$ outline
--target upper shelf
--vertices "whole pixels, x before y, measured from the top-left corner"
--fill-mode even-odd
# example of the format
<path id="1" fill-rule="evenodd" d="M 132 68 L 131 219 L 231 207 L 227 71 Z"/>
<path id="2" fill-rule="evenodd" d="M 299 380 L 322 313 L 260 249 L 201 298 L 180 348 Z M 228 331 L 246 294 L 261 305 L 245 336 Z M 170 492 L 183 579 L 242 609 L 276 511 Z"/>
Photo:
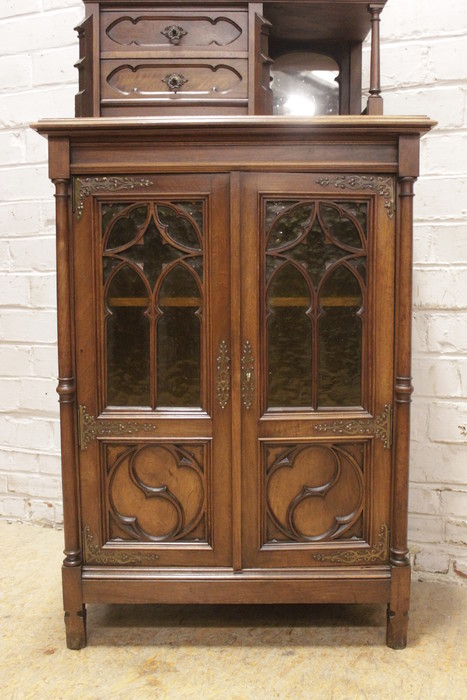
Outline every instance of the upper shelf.
<path id="1" fill-rule="evenodd" d="M 368 8 L 370 4 L 378 5 L 383 8 L 387 0 L 376 3 L 371 3 L 367 0 L 290 0 L 286 2 L 273 0 L 263 4 L 264 15 L 272 24 L 272 33 L 274 37 L 294 41 L 363 41 L 370 31 L 371 25 Z"/>
<path id="2" fill-rule="evenodd" d="M 80 42 L 79 87 L 76 103 L 76 116 L 124 116 L 304 114 L 310 116 L 321 114 L 360 114 L 362 110 L 361 80 L 362 66 L 362 42 L 372 30 L 370 84 L 367 114 L 383 114 L 379 75 L 379 16 L 386 3 L 366 0 L 271 0 L 265 3 L 236 0 L 214 2 L 151 0 L 85 0 L 86 17 L 78 28 Z"/>

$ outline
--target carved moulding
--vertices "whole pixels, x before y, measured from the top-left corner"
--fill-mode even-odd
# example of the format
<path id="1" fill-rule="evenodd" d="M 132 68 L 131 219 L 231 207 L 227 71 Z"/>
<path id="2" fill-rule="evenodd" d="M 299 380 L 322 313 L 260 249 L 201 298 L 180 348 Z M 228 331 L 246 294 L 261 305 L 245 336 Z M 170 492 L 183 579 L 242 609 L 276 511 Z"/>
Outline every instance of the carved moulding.
<path id="1" fill-rule="evenodd" d="M 127 551 L 117 550 L 102 550 L 99 546 L 89 526 L 87 524 L 83 530 L 83 539 L 84 561 L 87 564 L 123 565 L 128 564 L 153 564 L 159 559 L 159 555 L 152 553 L 145 553 L 139 552 L 131 553 Z"/>
<path id="2" fill-rule="evenodd" d="M 346 190 L 344 189 L 371 191 L 384 198 L 385 202 L 384 205 L 389 219 L 392 220 L 395 213 L 395 204 L 394 183 L 392 177 L 357 175 L 340 175 L 331 178 L 327 177 L 323 177 L 316 180 L 317 184 L 324 186 L 334 185 L 338 189 Z"/>
<path id="3" fill-rule="evenodd" d="M 373 435 L 384 443 L 384 448 L 389 449 L 392 444 L 392 407 L 386 403 L 384 412 L 373 418 L 366 418 L 351 420 L 340 420 L 329 423 L 319 423 L 314 425 L 314 430 L 320 432 L 329 432 L 338 435 L 361 436 L 369 436 Z"/>
<path id="4" fill-rule="evenodd" d="M 139 177 L 119 176 L 98 176 L 94 177 L 75 177 L 73 180 L 73 208 L 79 221 L 82 217 L 85 199 L 97 191 L 109 191 L 132 190 L 138 187 L 148 187 L 154 183 L 147 179 Z"/>
<path id="5" fill-rule="evenodd" d="M 253 399 L 255 388 L 255 380 L 254 359 L 250 342 L 247 340 L 244 345 L 243 352 L 241 359 L 241 388 L 242 400 L 245 407 L 248 411 L 250 409 Z"/>
<path id="6" fill-rule="evenodd" d="M 141 431 L 146 432 L 156 431 L 157 427 L 155 424 L 147 423 L 143 423 L 138 421 L 116 420 L 98 420 L 93 416 L 87 413 L 86 406 L 79 405 L 79 422 L 78 426 L 79 442 L 81 450 L 86 450 L 89 442 L 99 437 L 106 436 L 122 436 L 135 434 Z"/>
<path id="7" fill-rule="evenodd" d="M 217 373 L 216 388 L 218 401 L 222 409 L 225 409 L 230 397 L 230 359 L 228 355 L 227 344 L 223 339 L 219 346 L 219 353 L 217 357 Z"/>
<path id="8" fill-rule="evenodd" d="M 389 532 L 387 524 L 383 524 L 378 535 L 377 543 L 370 548 L 365 550 L 340 550 L 329 553 L 321 553 L 313 555 L 313 559 L 322 562 L 349 564 L 360 564 L 381 562 L 385 562 L 388 558 L 389 544 Z"/>
<path id="9" fill-rule="evenodd" d="M 304 444 L 289 445 L 274 454 L 272 463 L 266 466 L 265 496 L 266 500 L 266 514 L 271 523 L 290 541 L 310 543 L 340 538 L 352 528 L 358 521 L 363 509 L 364 490 L 363 467 L 352 453 L 332 444 Z M 310 513 L 307 517 L 308 525 L 313 529 L 313 534 L 308 534 L 299 525 L 296 517 L 301 505 L 310 499 L 331 500 L 328 504 L 329 519 L 320 533 L 317 529 L 316 514 Z M 293 471 L 305 466 L 308 477 L 313 479 L 313 485 L 299 481 L 297 490 Z M 290 502 L 290 492 L 284 481 L 273 484 L 274 479 L 280 478 L 281 474 L 287 478 L 288 484 L 295 484 Z M 321 480 L 316 478 L 323 463 L 328 466 Z M 275 536 L 272 540 L 267 537 L 267 542 L 282 541 L 280 537 Z M 277 507 L 279 493 L 282 507 Z M 338 500 L 333 502 L 333 492 Z M 273 446 L 266 444 L 265 450 Z M 283 473 L 284 468 L 288 471 L 287 475 Z"/>

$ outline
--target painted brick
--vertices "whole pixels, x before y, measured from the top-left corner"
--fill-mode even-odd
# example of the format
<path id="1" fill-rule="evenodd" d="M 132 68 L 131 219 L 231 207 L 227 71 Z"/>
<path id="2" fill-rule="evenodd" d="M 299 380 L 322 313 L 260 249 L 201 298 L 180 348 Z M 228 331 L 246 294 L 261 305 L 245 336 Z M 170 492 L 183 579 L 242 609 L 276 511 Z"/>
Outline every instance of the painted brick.
<path id="1" fill-rule="evenodd" d="M 462 517 L 467 514 L 467 488 L 463 491 L 443 490 L 441 493 L 441 499 L 442 509 L 444 513 Z"/>
<path id="2" fill-rule="evenodd" d="M 77 83 L 78 77 L 78 73 L 74 65 L 79 60 L 79 51 L 77 45 L 46 51 L 42 51 L 32 56 L 32 78 L 34 86 L 70 82 Z"/>
<path id="3" fill-rule="evenodd" d="M 454 560 L 453 567 L 454 573 L 462 579 L 467 579 L 467 557 L 464 558 L 460 557 Z"/>
<path id="4" fill-rule="evenodd" d="M 446 524 L 446 537 L 447 541 L 457 544 L 463 545 L 467 545 L 467 520 L 457 520 L 451 519 Z"/>
<path id="5" fill-rule="evenodd" d="M 4 340 L 16 342 L 39 343 L 55 343 L 57 335 L 56 322 L 56 314 L 51 311 L 28 311 L 20 309 L 15 310 L 5 309 L 0 318 L 0 340 Z"/>
<path id="6" fill-rule="evenodd" d="M 61 489 L 60 480 L 54 477 L 45 477 L 44 475 L 18 474 L 11 474 L 7 476 L 8 490 L 10 493 L 23 494 L 45 498 L 60 498 L 61 494 Z"/>
<path id="7" fill-rule="evenodd" d="M 27 128 L 23 128 L 24 134 L 26 156 L 28 163 L 47 163 L 48 153 L 47 144 L 47 140 L 31 129 Z"/>
<path id="8" fill-rule="evenodd" d="M 0 19 L 41 11 L 42 7 L 41 0 L 2 0 L 0 7 Z M 63 0 L 56 0 L 57 3 L 61 3 Z M 45 0 L 49 2 L 51 0 Z"/>
<path id="9" fill-rule="evenodd" d="M 428 358 L 418 359 L 414 361 L 414 374 L 419 382 L 419 394 L 434 395 L 440 397 L 461 397 L 466 395 L 467 389 L 467 358 L 456 358 L 454 359 L 437 357 L 439 358 Z"/>
<path id="10" fill-rule="evenodd" d="M 30 288 L 30 302 L 32 306 L 36 306 L 42 308 L 56 308 L 56 278 L 55 273 L 50 273 L 31 276 L 29 280 Z"/>
<path id="11" fill-rule="evenodd" d="M 437 358 L 422 357 L 413 359 L 413 372 L 414 384 L 418 396 L 457 397 L 465 396 L 467 389 L 467 358 Z"/>
<path id="12" fill-rule="evenodd" d="M 449 0 L 449 4 L 444 6 L 440 5 L 439 0 L 397 0 L 391 0 L 386 6 L 382 15 L 381 30 L 382 40 L 394 40 L 398 41 L 402 39 L 423 36 L 437 36 L 447 33 L 459 33 L 465 30 L 465 0 Z"/>
<path id="13" fill-rule="evenodd" d="M 38 50 L 72 45 L 76 43 L 76 35 L 74 28 L 84 15 L 83 9 L 77 8 L 70 8 L 53 14 L 43 13 L 37 14 L 0 23 L 0 55 L 7 55 Z"/>
<path id="14" fill-rule="evenodd" d="M 428 350 L 435 352 L 458 352 L 463 353 L 467 351 L 467 314 L 462 312 L 454 314 L 434 314 L 426 316 L 427 346 Z M 420 322 L 423 322 L 421 318 Z"/>
<path id="15" fill-rule="evenodd" d="M 433 237 L 433 247 L 432 249 L 433 261 L 451 263 L 467 263 L 467 225 L 457 225 L 453 224 L 449 226 L 439 226 L 435 231 Z"/>
<path id="16" fill-rule="evenodd" d="M 38 235 L 33 238 L 15 239 L 9 241 L 8 246 L 9 252 L 10 268 L 15 271 L 29 272 L 33 271 L 46 272 L 54 272 L 55 268 L 55 250 L 56 244 L 55 237 L 51 236 L 42 237 Z"/>
<path id="17" fill-rule="evenodd" d="M 29 281 L 26 275 L 2 273 L 0 276 L 0 307 L 12 307 L 25 305 L 29 304 Z"/>
<path id="18" fill-rule="evenodd" d="M 43 525 L 51 526 L 54 525 L 56 516 L 54 503 L 49 501 L 37 500 L 32 499 L 27 501 L 28 518 L 31 522 Z"/>
<path id="19" fill-rule="evenodd" d="M 467 403 L 461 403 L 439 402 L 433 401 L 429 408 L 428 423 L 428 435 L 431 440 L 437 442 L 466 442 L 466 438 L 462 436 L 460 425 L 467 425 Z"/>
<path id="20" fill-rule="evenodd" d="M 12 131 L 0 132 L 0 166 L 25 162 L 26 154 L 23 138 L 23 134 L 19 130 Z"/>
<path id="21" fill-rule="evenodd" d="M 31 58 L 26 54 L 18 56 L 0 56 L 0 74 L 2 78 L 0 85 L 0 94 L 9 91 L 15 91 L 30 87 L 32 83 L 32 67 Z M 0 26 L 0 35 L 1 33 L 1 24 Z"/>
<path id="22" fill-rule="evenodd" d="M 445 551 L 431 550 L 426 550 L 424 549 L 416 553 L 414 561 L 414 569 L 417 571 L 422 571 L 432 573 L 440 573 L 444 574 L 448 573 L 450 560 L 449 556 Z"/>
<path id="23" fill-rule="evenodd" d="M 463 132 L 457 133 L 439 133 L 435 131 L 421 141 L 421 172 L 428 174 L 430 173 L 439 174 L 450 174 L 457 173 L 461 175 L 466 173 L 467 133 Z"/>
<path id="24" fill-rule="evenodd" d="M 432 42 L 428 47 L 429 59 L 432 67 L 434 80 L 443 81 L 467 81 L 467 46 L 466 35 L 458 37 L 450 37 L 441 41 Z M 464 19 L 464 32 L 466 27 Z"/>
<path id="25" fill-rule="evenodd" d="M 425 482 L 431 484 L 457 485 L 461 487 L 466 483 L 466 452 L 465 445 L 457 444 L 429 443 L 426 438 L 423 442 L 411 442 L 410 476 L 413 482 Z"/>
<path id="26" fill-rule="evenodd" d="M 463 222 L 467 216 L 467 177 L 451 177 L 447 178 L 439 177 L 421 177 L 417 184 L 417 196 L 415 202 L 415 215 L 416 219 L 431 220 L 429 219 L 453 218 Z M 433 205 L 436 201 L 436 207 Z"/>
<path id="27" fill-rule="evenodd" d="M 440 492 L 436 490 L 430 490 L 421 486 L 412 486 L 409 491 L 409 509 L 411 513 L 424 514 L 441 514 L 441 505 Z"/>
<path id="28" fill-rule="evenodd" d="M 54 522 L 55 526 L 64 524 L 63 523 L 63 505 L 60 503 L 56 503 L 58 504 L 54 504 Z"/>
<path id="29" fill-rule="evenodd" d="M 22 520 L 27 519 L 27 503 L 26 499 L 22 498 L 6 497 L 0 496 L 0 503 L 1 511 L 2 515 L 6 517 L 18 518 Z"/>
<path id="30" fill-rule="evenodd" d="M 56 346 L 39 346 L 31 348 L 31 357 L 33 372 L 37 377 L 47 377 L 52 378 L 55 380 L 58 375 L 57 352 Z"/>
<path id="31" fill-rule="evenodd" d="M 0 433 L 2 436 L 2 442 L 3 448 L 10 448 L 20 450 L 30 450 L 45 451 L 54 448 L 57 444 L 54 422 L 46 419 L 30 418 L 25 418 L 0 414 Z"/>
<path id="32" fill-rule="evenodd" d="M 43 166 L 24 166 L 11 169 L 4 168 L 0 170 L 0 190 L 6 199 L 15 200 L 30 199 L 32 189 L 38 198 L 43 197 L 50 197 L 53 192 L 53 184 L 47 181 L 47 168 L 44 164 Z"/>
<path id="33" fill-rule="evenodd" d="M 409 514 L 408 531 L 408 537 L 410 541 L 417 542 L 436 543 L 442 541 L 444 533 L 443 528 L 443 521 L 441 517 L 435 517 L 423 515 L 419 515 Z"/>
<path id="34" fill-rule="evenodd" d="M 2 397 L 2 409 L 10 412 L 18 409 L 20 404 L 19 393 L 22 380 L 18 378 L 0 378 L 0 394 Z"/>
<path id="35" fill-rule="evenodd" d="M 414 306 L 419 308 L 448 309 L 467 309 L 467 268 L 458 268 L 450 269 L 446 267 L 440 269 L 434 268 L 429 270 L 425 269 L 417 269 L 414 273 Z"/>
<path id="36" fill-rule="evenodd" d="M 467 265 L 467 227 L 464 223 L 448 222 L 431 224 L 426 224 L 416 223 L 414 227 L 414 258 L 415 264 L 426 263 L 431 264 L 435 263 L 442 264 L 463 264 Z"/>
<path id="37" fill-rule="evenodd" d="M 398 91 L 384 91 L 384 105 L 386 114 L 397 114 L 401 115 L 424 114 L 437 121 L 440 127 L 445 128 L 461 127 L 465 125 L 465 114 L 466 94 L 463 88 L 459 86 L 444 86 L 438 85 L 427 89 L 417 88 Z"/>
<path id="38" fill-rule="evenodd" d="M 404 86 L 416 86 L 429 82 L 430 74 L 429 47 L 423 42 L 419 43 L 412 43 L 404 45 L 386 46 L 382 48 L 381 57 L 381 84 L 382 88 L 389 88 L 392 90 Z"/>
<path id="39" fill-rule="evenodd" d="M 32 374 L 34 370 L 33 361 L 33 354 L 31 348 L 23 346 L 8 345 L 0 346 L 0 375 L 13 377 L 20 376 L 27 376 Z"/>
<path id="40" fill-rule="evenodd" d="M 5 238 L 10 238 L 16 236 L 32 235 L 39 232 L 40 228 L 40 220 L 42 209 L 40 202 L 33 201 L 29 200 L 21 202 L 14 201 L 7 203 L 0 203 L 0 237 Z"/>
<path id="41" fill-rule="evenodd" d="M 30 451 L 24 451 L 17 446 L 9 448 L 5 447 L 0 447 L 0 471 L 6 472 L 23 472 L 31 474 L 37 473 L 60 477 L 61 458 L 58 453 L 39 452 L 37 447 Z"/>
<path id="42" fill-rule="evenodd" d="M 24 411 L 32 412 L 37 411 L 44 413 L 56 414 L 58 398 L 56 391 L 56 383 L 51 379 L 32 378 L 27 380 L 20 380 L 20 385 L 18 389 L 18 405 Z"/>
<path id="43" fill-rule="evenodd" d="M 42 0 L 44 10 L 59 9 L 70 7 L 76 7 L 82 9 L 83 5 L 81 0 Z"/>
<path id="44" fill-rule="evenodd" d="M 20 124 L 26 126 L 37 120 L 52 116 L 57 117 L 72 117 L 74 113 L 74 101 L 76 90 L 75 85 L 66 85 L 45 89 L 38 88 L 22 92 L 0 95 L 0 128 L 16 127 Z"/>

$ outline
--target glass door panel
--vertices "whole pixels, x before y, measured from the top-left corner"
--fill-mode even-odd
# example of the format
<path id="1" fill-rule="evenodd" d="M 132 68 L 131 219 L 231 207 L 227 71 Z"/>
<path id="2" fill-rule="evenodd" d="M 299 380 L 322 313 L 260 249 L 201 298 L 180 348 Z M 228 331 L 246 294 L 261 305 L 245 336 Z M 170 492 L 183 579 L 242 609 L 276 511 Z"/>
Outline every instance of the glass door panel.
<path id="1" fill-rule="evenodd" d="M 230 377 L 225 371 L 222 403 L 217 392 L 219 346 L 224 347 L 227 358 L 231 350 L 230 329 L 230 264 L 225 252 L 229 244 L 228 175 L 151 175 L 142 178 L 131 178 L 131 191 L 113 192 L 110 178 L 86 178 L 86 186 L 95 194 L 86 198 L 74 231 L 76 269 L 89 271 L 76 280 L 77 307 L 86 309 L 77 322 L 77 353 L 78 399 L 80 406 L 80 464 L 85 560 L 89 564 L 115 564 L 128 562 L 151 566 L 228 566 L 232 560 L 231 490 L 231 420 Z"/>
<path id="2" fill-rule="evenodd" d="M 249 406 L 243 405 L 242 491 L 244 506 L 244 566 L 274 566 L 284 560 L 284 550 L 289 548 L 288 565 L 315 566 L 333 551 L 343 563 L 351 561 L 356 547 L 355 562 L 366 555 L 370 561 L 374 547 L 378 548 L 389 514 L 391 454 L 380 435 L 391 432 L 385 407 L 392 402 L 393 358 L 392 316 L 395 303 L 391 272 L 394 253 L 394 222 L 388 218 L 385 199 L 362 188 L 338 194 L 326 185 L 332 178 L 309 174 L 251 175 L 244 175 L 242 211 L 242 343 L 248 341 L 251 352 L 249 367 L 254 369 L 256 392 Z"/>

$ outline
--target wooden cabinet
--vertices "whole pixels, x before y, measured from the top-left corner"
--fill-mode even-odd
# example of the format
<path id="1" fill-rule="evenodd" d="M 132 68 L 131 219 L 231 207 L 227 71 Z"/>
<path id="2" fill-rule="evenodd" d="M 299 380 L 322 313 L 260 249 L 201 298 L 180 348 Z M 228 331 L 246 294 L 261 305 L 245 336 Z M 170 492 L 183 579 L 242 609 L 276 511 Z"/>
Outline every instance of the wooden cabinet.
<path id="1" fill-rule="evenodd" d="M 50 175 L 57 188 L 60 393 L 66 550 L 63 575 L 68 647 L 79 648 L 85 644 L 84 604 L 100 602 L 223 603 L 386 602 L 388 606 L 388 645 L 400 649 L 406 641 L 410 570 L 406 537 L 410 382 L 411 253 L 413 183 L 418 175 L 418 138 L 433 125 L 425 118 L 351 117 L 288 119 L 273 117 L 221 118 L 182 120 L 77 119 L 42 122 L 34 127 L 49 138 Z"/>
<path id="2" fill-rule="evenodd" d="M 126 3 L 104 0 L 90 2 L 86 2 L 86 18 L 77 29 L 80 40 L 80 59 L 77 65 L 80 77 L 80 89 L 76 101 L 76 116 L 130 116 L 172 114 L 231 114 L 266 113 L 270 111 L 269 66 L 266 36 L 269 24 L 261 15 L 262 4 L 243 2 L 208 4 L 197 2 L 190 3 L 150 2 Z"/>

